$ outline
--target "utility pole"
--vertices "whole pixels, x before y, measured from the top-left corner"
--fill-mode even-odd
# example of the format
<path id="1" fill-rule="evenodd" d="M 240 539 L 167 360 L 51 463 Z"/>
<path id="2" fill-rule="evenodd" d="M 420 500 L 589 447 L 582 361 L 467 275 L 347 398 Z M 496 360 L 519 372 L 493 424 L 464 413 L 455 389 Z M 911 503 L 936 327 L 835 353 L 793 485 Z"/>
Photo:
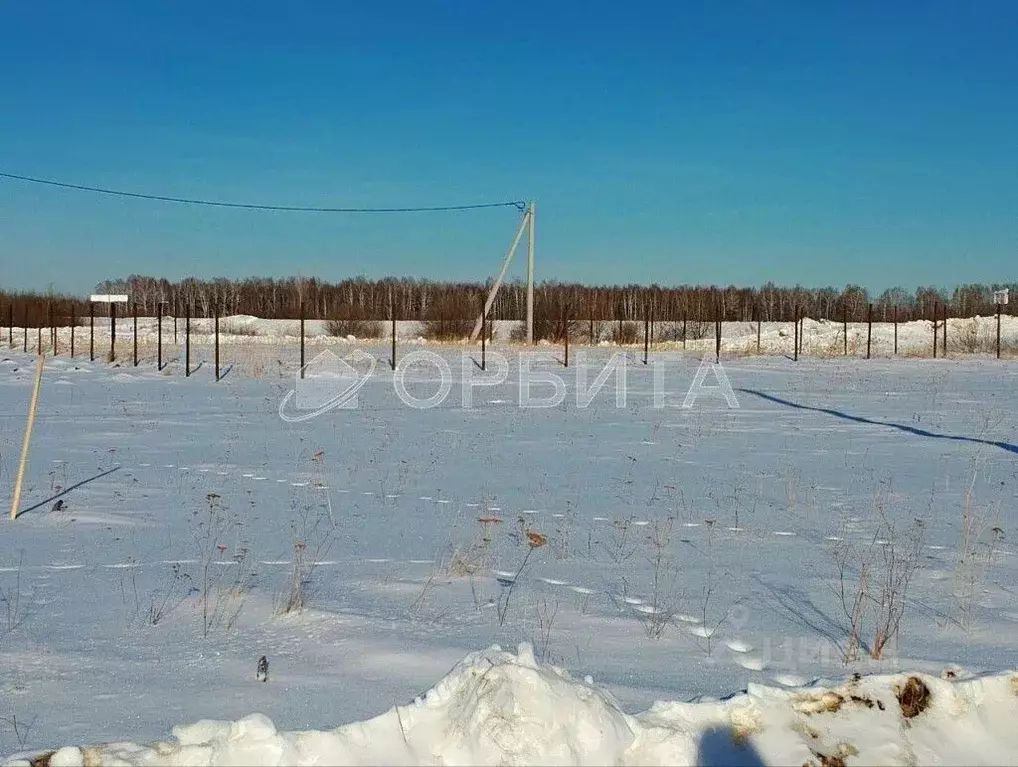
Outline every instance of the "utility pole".
<path id="1" fill-rule="evenodd" d="M 476 321 L 470 337 L 471 342 L 476 340 L 481 330 L 485 317 L 490 316 L 493 302 L 496 295 L 502 284 L 509 265 L 525 230 L 528 234 L 527 298 L 526 317 L 527 339 L 528 344 L 533 344 L 534 266 L 534 222 L 536 205 L 532 200 L 525 209 L 514 238 L 503 260 L 501 269 L 483 305 L 482 310 Z"/>
<path id="2" fill-rule="evenodd" d="M 534 265 L 535 229 L 536 201 L 529 202 L 528 251 L 527 286 L 527 342 L 529 346 L 534 343 L 533 332 L 534 282 Z"/>

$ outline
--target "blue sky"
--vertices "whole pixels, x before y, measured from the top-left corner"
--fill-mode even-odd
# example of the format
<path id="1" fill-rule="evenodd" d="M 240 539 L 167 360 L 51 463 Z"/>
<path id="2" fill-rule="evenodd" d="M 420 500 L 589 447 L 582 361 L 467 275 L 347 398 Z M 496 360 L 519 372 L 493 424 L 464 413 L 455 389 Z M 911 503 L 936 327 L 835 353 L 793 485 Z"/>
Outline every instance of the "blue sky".
<path id="1" fill-rule="evenodd" d="M 1011 2 L 818 3 L 814 2 L 634 3 L 345 2 L 42 1 L 0 5 L 0 171 L 155 194 L 273 204 L 346 207 L 465 204 L 522 198 L 537 200 L 537 278 L 602 283 L 862 284 L 872 289 L 1014 280 L 1018 233 L 1018 5 Z M 133 272 L 164 276 L 410 276 L 473 280 L 494 274 L 519 220 L 515 210 L 361 217 L 209 209 L 112 198 L 0 180 L 0 283 L 7 287 L 88 292 L 99 279 Z"/>

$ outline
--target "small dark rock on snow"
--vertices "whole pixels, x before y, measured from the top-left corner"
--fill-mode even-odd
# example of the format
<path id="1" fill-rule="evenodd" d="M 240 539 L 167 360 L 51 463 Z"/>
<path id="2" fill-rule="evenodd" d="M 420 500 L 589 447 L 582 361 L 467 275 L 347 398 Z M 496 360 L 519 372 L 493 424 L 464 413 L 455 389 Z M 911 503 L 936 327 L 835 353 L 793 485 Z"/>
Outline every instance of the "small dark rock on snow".
<path id="1" fill-rule="evenodd" d="M 262 655 L 257 664 L 256 675 L 257 680 L 263 682 L 267 682 L 268 672 L 268 662 L 266 656 Z"/>

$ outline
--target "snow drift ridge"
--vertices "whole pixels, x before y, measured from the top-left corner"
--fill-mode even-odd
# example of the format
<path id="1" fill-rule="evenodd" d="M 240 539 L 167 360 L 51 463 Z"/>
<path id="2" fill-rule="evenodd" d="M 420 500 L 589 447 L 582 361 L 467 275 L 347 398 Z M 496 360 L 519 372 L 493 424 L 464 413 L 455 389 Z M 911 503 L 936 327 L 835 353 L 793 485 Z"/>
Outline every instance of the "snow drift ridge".
<path id="1" fill-rule="evenodd" d="M 521 644 L 516 655 L 494 647 L 466 656 L 434 688 L 407 705 L 396 707 L 377 717 L 326 731 L 282 732 L 266 717 L 256 713 L 235 722 L 203 721 L 173 728 L 174 741 L 148 744 L 120 743 L 64 748 L 44 754 L 10 759 L 7 765 L 309 765 L 444 764 L 556 765 L 811 764 L 1018 764 L 1018 676 L 1010 673 L 953 682 L 918 674 L 859 676 L 838 685 L 781 690 L 757 685 L 724 700 L 692 703 L 660 702 L 637 716 L 626 714 L 611 695 L 595 686 L 591 679 L 577 680 L 558 667 L 537 662 L 529 645 Z"/>

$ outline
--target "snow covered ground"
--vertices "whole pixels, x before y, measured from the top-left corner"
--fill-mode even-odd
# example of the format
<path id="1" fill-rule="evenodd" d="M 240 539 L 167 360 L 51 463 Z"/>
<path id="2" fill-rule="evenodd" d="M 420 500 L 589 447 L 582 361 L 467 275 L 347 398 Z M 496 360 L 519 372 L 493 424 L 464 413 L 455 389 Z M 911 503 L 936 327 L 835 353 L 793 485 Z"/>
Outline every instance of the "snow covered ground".
<path id="1" fill-rule="evenodd" d="M 699 366 L 698 355 L 657 350 L 649 367 L 630 349 L 625 406 L 617 407 L 612 376 L 586 409 L 571 398 L 579 374 L 592 381 L 615 349 L 576 350 L 566 371 L 554 346 L 534 368 L 563 377 L 570 395 L 555 408 L 521 408 L 516 353 L 504 383 L 470 389 L 473 407 L 464 404 L 462 354 L 478 357 L 475 347 L 428 347 L 446 358 L 455 380 L 445 401 L 430 410 L 406 407 L 393 385 L 386 345 L 360 346 L 378 361 L 353 407 L 292 424 L 279 417 L 280 402 L 295 385 L 296 347 L 285 343 L 234 369 L 214 383 L 206 345 L 196 349 L 197 372 L 185 379 L 174 347 L 166 370 L 49 358 L 19 520 L 7 521 L 0 573 L 0 757 L 78 744 L 128 743 L 88 752 L 88 763 L 287 763 L 319 756 L 327 763 L 830 763 L 1018 762 L 1014 727 L 1018 641 L 1016 529 L 1018 368 L 992 359 L 800 359 L 748 356 L 724 362 L 739 408 L 716 396 L 680 407 Z M 31 355 L 0 351 L 0 484 L 9 498 L 34 371 Z M 873 659 L 887 583 L 904 613 L 880 660 Z M 402 379 L 419 398 L 436 392 L 435 369 L 417 366 Z M 255 665 L 263 654 L 271 664 L 267 683 L 255 680 Z M 51 757 L 52 765 L 86 758 L 73 748 Z M 906 718 L 896 697 L 923 705 Z M 861 642 L 851 644 L 853 613 Z M 127 324 L 120 356 L 130 352 Z"/>

